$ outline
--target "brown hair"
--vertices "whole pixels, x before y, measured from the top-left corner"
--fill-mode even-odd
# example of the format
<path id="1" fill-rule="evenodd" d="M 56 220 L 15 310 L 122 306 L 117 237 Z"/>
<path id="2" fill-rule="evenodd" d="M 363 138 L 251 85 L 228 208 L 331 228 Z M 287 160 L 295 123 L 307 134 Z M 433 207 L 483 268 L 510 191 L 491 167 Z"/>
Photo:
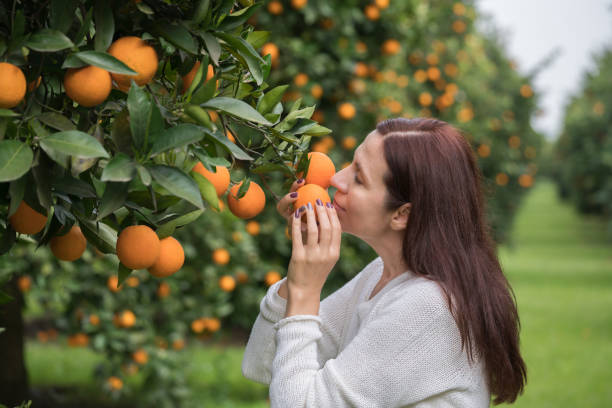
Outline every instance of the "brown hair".
<path id="1" fill-rule="evenodd" d="M 387 190 L 385 201 L 386 210 L 392 211 L 406 203 L 411 202 L 409 221 L 403 237 L 402 254 L 408 268 L 417 274 L 438 282 L 445 294 L 447 302 L 460 331 L 463 349 L 466 344 L 469 359 L 473 362 L 472 348 L 483 358 L 490 393 L 496 395 L 493 404 L 512 403 L 523 392 L 527 377 L 526 366 L 519 352 L 520 323 L 514 293 L 501 268 L 485 213 L 485 205 L 481 173 L 471 146 L 457 129 L 442 120 L 418 118 L 412 119 L 396 118 L 380 122 L 375 129 L 384 137 L 384 155 L 390 171 L 383 177 Z"/>

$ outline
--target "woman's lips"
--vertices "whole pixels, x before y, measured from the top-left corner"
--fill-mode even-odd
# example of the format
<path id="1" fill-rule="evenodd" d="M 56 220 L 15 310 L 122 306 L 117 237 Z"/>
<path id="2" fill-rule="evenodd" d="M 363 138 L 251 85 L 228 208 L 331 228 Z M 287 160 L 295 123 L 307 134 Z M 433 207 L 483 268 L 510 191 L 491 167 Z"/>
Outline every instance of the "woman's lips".
<path id="1" fill-rule="evenodd" d="M 334 201 L 333 203 L 334 207 L 338 210 L 345 211 L 345 209 L 338 205 L 337 202 Z"/>

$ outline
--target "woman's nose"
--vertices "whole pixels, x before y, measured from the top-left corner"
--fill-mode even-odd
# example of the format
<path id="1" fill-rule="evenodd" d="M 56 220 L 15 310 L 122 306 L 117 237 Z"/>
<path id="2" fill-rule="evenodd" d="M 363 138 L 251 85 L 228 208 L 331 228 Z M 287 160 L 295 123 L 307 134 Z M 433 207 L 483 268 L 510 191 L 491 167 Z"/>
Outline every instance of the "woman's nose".
<path id="1" fill-rule="evenodd" d="M 347 183 L 344 180 L 345 171 L 343 170 L 339 172 L 337 172 L 332 176 L 331 181 L 331 186 L 344 193 L 347 187 Z"/>

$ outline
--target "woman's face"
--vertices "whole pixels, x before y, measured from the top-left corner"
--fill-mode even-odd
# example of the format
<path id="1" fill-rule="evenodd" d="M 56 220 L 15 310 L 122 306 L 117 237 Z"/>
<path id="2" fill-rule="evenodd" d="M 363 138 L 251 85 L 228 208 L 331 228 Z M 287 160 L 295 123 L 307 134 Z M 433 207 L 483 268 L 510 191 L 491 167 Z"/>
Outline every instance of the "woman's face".
<path id="1" fill-rule="evenodd" d="M 382 204 L 386 193 L 386 188 L 383 181 L 383 175 L 389 171 L 384 157 L 383 146 L 383 137 L 374 129 L 355 150 L 352 163 L 334 175 L 331 180 L 331 185 L 337 189 L 333 201 L 340 208 L 336 208 L 339 220 L 343 231 L 356 236 L 369 243 L 374 242 L 384 234 L 389 228 L 389 222 L 393 213 L 385 211 Z"/>

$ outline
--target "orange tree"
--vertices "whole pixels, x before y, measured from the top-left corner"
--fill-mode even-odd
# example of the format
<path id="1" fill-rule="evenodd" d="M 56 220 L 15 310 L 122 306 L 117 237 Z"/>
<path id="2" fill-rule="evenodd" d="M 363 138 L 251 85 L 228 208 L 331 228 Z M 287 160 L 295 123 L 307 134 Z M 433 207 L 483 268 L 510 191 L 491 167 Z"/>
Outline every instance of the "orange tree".
<path id="1" fill-rule="evenodd" d="M 315 0 L 303 1 L 271 0 L 249 20 L 255 27 L 272 32 L 271 39 L 262 47 L 273 55 L 270 82 L 291 84 L 283 99 L 288 102 L 299 99 L 318 107 L 312 116 L 335 132 L 312 143 L 311 150 L 327 153 L 340 170 L 350 163 L 355 147 L 378 122 L 390 117 L 435 117 L 447 121 L 464 131 L 474 150 L 483 173 L 488 196 L 488 214 L 497 242 L 509 242 L 512 221 L 521 201 L 535 181 L 543 138 L 531 128 L 530 120 L 537 112 L 537 96 L 530 85 L 535 72 L 522 76 L 513 61 L 508 57 L 501 40 L 493 28 L 479 30 L 476 23 L 481 19 L 471 1 L 432 1 L 414 0 L 398 1 L 350 0 L 331 4 Z M 262 214 L 259 221 L 262 226 L 256 243 L 260 257 L 286 266 L 290 255 L 290 241 L 284 238 L 284 221 L 271 211 Z M 343 241 L 342 256 L 323 290 L 324 297 L 341 286 L 375 255 L 364 242 L 347 235 Z M 258 309 L 251 296 L 237 296 L 234 305 L 237 312 L 228 317 L 240 325 L 253 321 Z"/>
<path id="2" fill-rule="evenodd" d="M 306 153 L 311 137 L 330 133 L 311 118 L 314 107 L 303 106 L 299 100 L 286 105 L 280 101 L 287 86 L 268 86 L 273 55 L 258 52 L 270 35 L 245 23 L 261 5 L 248 1 L 145 1 L 61 0 L 20 2 L 4 0 L 0 2 L 0 254 L 0 300 L 2 305 L 0 348 L 3 364 L 0 370 L 0 394 L 10 403 L 19 402 L 27 393 L 27 375 L 23 364 L 22 297 L 34 281 L 43 305 L 54 305 L 61 313 L 56 327 L 68 332 L 70 346 L 88 345 L 109 356 L 96 374 L 115 395 L 125 390 L 123 376 L 145 366 L 143 383 L 150 401 L 171 406 L 185 398 L 184 377 L 180 370 L 168 371 L 178 363 L 165 351 L 170 340 L 173 349 L 181 349 L 187 333 L 205 334 L 219 330 L 219 317 L 231 312 L 223 295 L 232 289 L 232 279 L 216 280 L 217 271 L 199 263 L 197 271 L 190 267 L 202 254 L 180 237 L 181 228 L 204 218 L 214 219 L 214 229 L 203 230 L 201 236 L 217 265 L 225 265 L 232 254 L 223 252 L 224 237 L 234 221 L 255 216 L 265 208 L 265 194 L 256 179 L 267 189 L 265 174 L 283 173 L 289 177 L 280 181 L 283 190 L 308 163 Z M 222 211 L 224 194 L 239 204 L 231 214 L 203 214 L 207 207 Z M 190 278 L 183 283 L 159 280 L 176 273 Z M 171 304 L 162 304 L 170 293 L 189 292 Z"/>
<path id="3" fill-rule="evenodd" d="M 584 76 L 581 90 L 573 96 L 566 109 L 563 132 L 554 147 L 554 174 L 562 197 L 571 201 L 581 213 L 601 214 L 607 218 L 609 234 L 612 238 L 612 140 L 611 132 L 612 126 L 612 50 L 607 48 L 596 57 L 595 69 Z"/>

